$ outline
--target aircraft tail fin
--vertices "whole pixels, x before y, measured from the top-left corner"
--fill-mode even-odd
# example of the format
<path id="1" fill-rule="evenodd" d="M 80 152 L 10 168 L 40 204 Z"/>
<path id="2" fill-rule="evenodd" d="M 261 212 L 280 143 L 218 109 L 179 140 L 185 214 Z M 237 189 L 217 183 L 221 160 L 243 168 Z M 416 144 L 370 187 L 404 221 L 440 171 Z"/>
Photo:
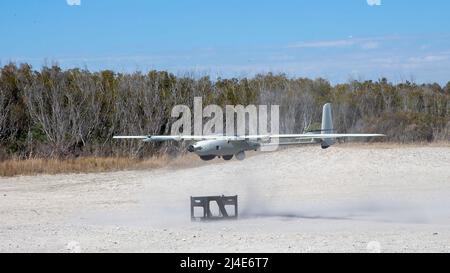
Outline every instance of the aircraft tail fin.
<path id="1" fill-rule="evenodd" d="M 334 132 L 333 122 L 332 118 L 331 105 L 332 104 L 328 103 L 323 106 L 322 121 L 322 126 L 321 128 L 322 134 L 333 134 Z M 329 148 L 329 147 L 335 143 L 334 139 L 323 139 L 322 142 L 322 148 L 325 149 Z"/>

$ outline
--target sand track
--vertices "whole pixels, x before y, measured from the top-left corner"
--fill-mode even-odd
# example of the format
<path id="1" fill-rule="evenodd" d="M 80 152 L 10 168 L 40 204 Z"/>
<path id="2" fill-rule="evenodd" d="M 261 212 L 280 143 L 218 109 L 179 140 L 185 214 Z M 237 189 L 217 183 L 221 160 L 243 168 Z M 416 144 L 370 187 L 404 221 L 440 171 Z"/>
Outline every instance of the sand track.
<path id="1" fill-rule="evenodd" d="M 68 242 L 77 241 L 82 252 L 216 252 L 220 251 L 231 252 L 365 252 L 370 241 L 378 241 L 385 252 L 450 252 L 450 146 L 444 146 L 344 145 L 325 150 L 315 147 L 296 148 L 272 153 L 261 153 L 242 162 L 235 161 L 204 165 L 194 168 L 178 169 L 168 168 L 151 171 L 133 171 L 93 174 L 0 178 L 0 252 L 68 252 Z M 191 223 L 189 217 L 189 195 L 239 194 L 241 220 L 209 223 Z"/>

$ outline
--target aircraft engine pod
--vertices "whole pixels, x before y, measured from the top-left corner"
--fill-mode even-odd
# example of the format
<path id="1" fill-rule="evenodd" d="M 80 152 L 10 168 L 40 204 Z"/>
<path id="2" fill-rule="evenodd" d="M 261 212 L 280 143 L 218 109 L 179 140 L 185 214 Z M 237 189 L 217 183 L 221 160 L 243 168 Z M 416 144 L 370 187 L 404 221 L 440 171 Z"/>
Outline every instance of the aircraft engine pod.
<path id="1" fill-rule="evenodd" d="M 245 157 L 245 153 L 246 152 L 242 151 L 240 152 L 235 155 L 236 159 L 240 160 L 238 161 L 242 161 L 244 160 L 246 156 Z"/>
<path id="2" fill-rule="evenodd" d="M 231 159 L 235 156 L 233 155 L 227 155 L 223 156 L 223 159 L 226 161 L 232 160 Z"/>
<path id="3" fill-rule="evenodd" d="M 326 149 L 330 148 L 330 145 L 328 145 L 324 143 L 322 143 L 321 146 L 322 149 Z"/>
<path id="4" fill-rule="evenodd" d="M 204 161 L 210 161 L 216 158 L 216 156 L 214 155 L 209 155 L 205 156 L 200 156 L 200 158 Z"/>

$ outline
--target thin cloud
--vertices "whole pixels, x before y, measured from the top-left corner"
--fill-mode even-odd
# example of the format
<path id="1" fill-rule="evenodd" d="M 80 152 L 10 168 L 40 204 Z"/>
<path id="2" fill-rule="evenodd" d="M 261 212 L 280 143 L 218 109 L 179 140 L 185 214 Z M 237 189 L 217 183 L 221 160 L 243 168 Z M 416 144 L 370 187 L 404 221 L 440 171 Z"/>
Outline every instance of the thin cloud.
<path id="1" fill-rule="evenodd" d="M 346 47 L 351 46 L 355 44 L 355 42 L 351 40 L 336 40 L 332 41 L 325 41 L 305 42 L 301 42 L 289 45 L 288 47 L 291 48 L 327 48 L 342 47 Z"/>
<path id="2" fill-rule="evenodd" d="M 81 0 L 66 0 L 67 4 L 70 6 L 80 6 L 81 4 Z"/>
<path id="3" fill-rule="evenodd" d="M 381 6 L 381 0 L 367 0 L 367 4 L 370 6 Z"/>
<path id="4" fill-rule="evenodd" d="M 370 42 L 363 43 L 361 46 L 362 48 L 367 50 L 376 49 L 379 47 L 379 43 L 374 41 L 368 41 Z"/>
<path id="5" fill-rule="evenodd" d="M 418 57 L 413 57 L 409 59 L 409 61 L 415 64 L 432 63 L 440 62 L 449 60 L 450 56 L 446 54 L 437 54 L 433 55 L 429 55 Z"/>
<path id="6" fill-rule="evenodd" d="M 318 41 L 309 41 L 294 43 L 287 46 L 286 48 L 295 49 L 299 49 L 303 48 L 307 49 L 334 48 L 345 48 L 358 46 L 359 47 L 366 50 L 375 49 L 380 46 L 380 42 L 390 38 L 385 37 L 371 38 L 356 38 L 350 37 L 347 39 L 334 40 Z"/>

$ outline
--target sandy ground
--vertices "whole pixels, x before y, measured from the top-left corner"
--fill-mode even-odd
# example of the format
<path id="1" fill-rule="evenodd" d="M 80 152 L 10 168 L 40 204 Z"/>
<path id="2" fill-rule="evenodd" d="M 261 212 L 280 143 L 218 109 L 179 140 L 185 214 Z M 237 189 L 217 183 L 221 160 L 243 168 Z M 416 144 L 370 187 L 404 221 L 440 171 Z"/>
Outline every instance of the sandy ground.
<path id="1" fill-rule="evenodd" d="M 133 171 L 93 174 L 0 178 L 0 252 L 272 252 L 365 252 L 375 250 L 386 252 L 450 252 L 450 146 L 340 145 L 324 151 L 317 147 L 302 147 L 271 153 L 262 153 L 242 161 L 221 162 L 192 168 L 179 169 L 169 168 L 150 171 Z M 240 220 L 202 223 L 190 221 L 189 196 L 239 194 L 240 202 Z"/>

